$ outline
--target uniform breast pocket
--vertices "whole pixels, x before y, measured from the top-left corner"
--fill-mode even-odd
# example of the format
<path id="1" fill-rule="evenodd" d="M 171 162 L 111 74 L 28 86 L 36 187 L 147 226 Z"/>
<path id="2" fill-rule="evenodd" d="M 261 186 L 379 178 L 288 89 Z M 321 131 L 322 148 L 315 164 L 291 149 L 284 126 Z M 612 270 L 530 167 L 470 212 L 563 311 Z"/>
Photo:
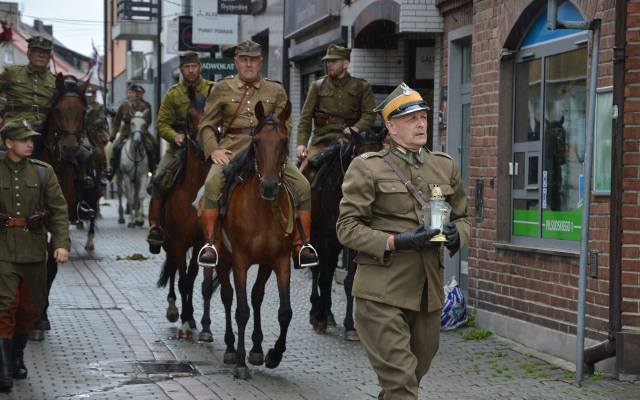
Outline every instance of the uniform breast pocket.
<path id="1" fill-rule="evenodd" d="M 270 113 L 277 112 L 276 107 L 276 102 L 274 97 L 265 96 L 258 98 L 258 101 L 262 103 L 265 113 Z"/>
<path id="2" fill-rule="evenodd" d="M 377 183 L 376 194 L 376 200 L 373 207 L 378 211 L 387 214 L 408 213 L 414 210 L 414 201 L 404 184 L 399 180 L 389 180 L 387 181 L 380 181 Z"/>

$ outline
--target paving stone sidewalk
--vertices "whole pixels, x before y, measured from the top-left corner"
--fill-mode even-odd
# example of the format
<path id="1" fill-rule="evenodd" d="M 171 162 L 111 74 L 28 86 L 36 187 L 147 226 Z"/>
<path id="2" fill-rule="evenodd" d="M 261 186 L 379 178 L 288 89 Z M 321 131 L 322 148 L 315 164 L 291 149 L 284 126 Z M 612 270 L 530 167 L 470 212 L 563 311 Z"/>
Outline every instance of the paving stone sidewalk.
<path id="1" fill-rule="evenodd" d="M 116 223 L 116 203 L 108 200 L 102 208 L 103 217 L 98 223 L 95 253 L 87 254 L 83 248 L 86 232 L 72 229 L 73 247 L 71 263 L 61 265 L 51 298 L 50 316 L 52 327 L 44 342 L 29 342 L 25 360 L 29 368 L 29 379 L 15 382 L 13 393 L 0 395 L 0 399 L 38 400 L 43 399 L 166 399 L 233 400 L 266 399 L 283 400 L 376 399 L 379 387 L 360 344 L 343 341 L 341 326 L 330 328 L 327 334 L 315 335 L 308 324 L 309 272 L 292 271 L 292 298 L 294 317 L 289 330 L 286 353 L 280 366 L 273 370 L 251 366 L 252 379 L 246 381 L 234 379 L 229 366 L 223 364 L 224 313 L 218 293 L 214 294 L 212 320 L 213 344 L 176 338 L 178 325 L 165 320 L 167 289 L 158 289 L 156 285 L 164 255 L 149 255 L 145 240 L 146 228 L 127 228 Z M 590 399 L 640 399 L 640 382 L 622 382 L 599 376 L 588 379 L 581 388 L 574 385 L 571 373 L 521 351 L 515 351 L 511 343 L 492 336 L 482 340 L 464 340 L 462 331 L 442 333 L 440 350 L 422 386 L 421 399 Z M 269 282 L 263 308 L 264 348 L 271 348 L 278 334 L 277 309 L 277 291 L 273 277 Z M 342 285 L 334 287 L 334 313 L 340 322 L 344 316 L 344 295 Z M 202 314 L 199 276 L 195 286 L 195 314 L 198 321 Z M 136 253 L 150 258 L 143 260 L 121 259 Z M 246 337 L 250 344 L 250 328 Z"/>

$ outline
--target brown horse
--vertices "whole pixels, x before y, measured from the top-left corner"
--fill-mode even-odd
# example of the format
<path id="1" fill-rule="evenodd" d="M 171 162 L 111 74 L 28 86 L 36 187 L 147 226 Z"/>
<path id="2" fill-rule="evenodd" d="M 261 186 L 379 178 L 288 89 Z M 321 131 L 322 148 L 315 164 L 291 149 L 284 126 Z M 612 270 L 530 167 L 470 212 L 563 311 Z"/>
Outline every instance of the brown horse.
<path id="1" fill-rule="evenodd" d="M 288 155 L 288 132 L 285 124 L 291 113 L 290 102 L 277 117 L 272 114 L 265 115 L 262 103 L 258 102 L 254 109 L 258 124 L 252 134 L 252 142 L 246 153 L 235 157 L 244 159 L 243 171 L 237 175 L 238 184 L 229 196 L 227 213 L 221 225 L 223 243 L 218 271 L 226 318 L 225 342 L 227 347 L 224 358 L 225 363 L 235 363 L 234 374 L 236 378 L 249 379 L 249 372 L 246 364 L 245 339 L 245 329 L 249 319 L 250 311 L 247 296 L 247 274 L 251 265 L 259 264 L 258 276 L 252 290 L 251 302 L 254 312 L 253 346 L 249 355 L 249 363 L 256 365 L 265 364 L 268 369 L 279 366 L 286 348 L 286 335 L 292 316 L 290 300 L 290 261 L 293 237 L 291 226 L 295 218 L 292 196 L 283 187 L 283 175 Z M 272 272 L 275 272 L 279 294 L 278 320 L 280 325 L 280 334 L 273 348 L 264 356 L 262 348 L 261 309 L 266 284 Z M 234 336 L 231 325 L 231 305 L 233 298 L 229 275 L 231 265 L 233 272 L 238 304 L 235 314 L 238 331 L 238 351 L 234 349 Z M 212 268 L 205 268 L 205 272 L 211 273 Z"/>
<path id="2" fill-rule="evenodd" d="M 39 158 L 52 165 L 58 179 L 65 198 L 67 202 L 70 220 L 74 222 L 78 220 L 77 206 L 79 199 L 83 198 L 97 211 L 100 195 L 100 186 L 97 182 L 94 189 L 77 188 L 78 157 L 84 125 L 84 116 L 87 105 L 85 97 L 85 91 L 89 82 L 80 83 L 73 77 L 66 77 L 59 73 L 56 78 L 56 92 L 52 101 L 52 106 L 42 128 L 44 136 L 40 138 L 41 142 L 36 147 L 40 149 Z M 42 340 L 42 331 L 49 328 L 47 313 L 48 301 L 41 319 L 34 330 L 32 338 L 36 340 Z M 57 263 L 50 257 L 48 261 L 47 275 L 47 282 L 49 292 L 57 273 Z M 95 222 L 92 218 L 85 247 L 86 251 L 92 251 L 94 247 Z M 86 157 L 93 157 L 93 155 L 84 153 Z M 78 190 L 85 190 L 82 195 Z"/>
<path id="3" fill-rule="evenodd" d="M 196 256 L 191 257 L 188 267 L 186 260 L 188 248 L 199 249 L 204 244 L 203 229 L 193 229 L 201 223 L 192 204 L 204 182 L 211 164 L 205 158 L 203 149 L 196 139 L 199 120 L 203 113 L 206 97 L 197 94 L 191 86 L 189 90 L 190 105 L 187 112 L 186 127 L 186 146 L 184 150 L 185 164 L 180 174 L 179 181 L 165 200 L 163 217 L 166 228 L 166 239 L 163 244 L 166 254 L 166 259 L 157 286 L 164 287 L 171 281 L 167 300 L 169 304 L 166 313 L 166 318 L 172 323 L 179 319 L 174 286 L 176 270 L 179 274 L 178 284 L 181 297 L 182 311 L 181 316 L 182 325 L 179 331 L 179 337 L 184 338 L 190 337 L 196 325 L 193 315 L 193 288 L 198 269 Z M 209 301 L 217 285 L 217 281 L 211 276 L 207 283 L 203 282 L 202 291 L 205 301 L 205 313 L 201 321 L 202 329 L 198 340 L 211 342 L 213 338 L 210 330 Z"/>
<path id="4" fill-rule="evenodd" d="M 353 158 L 365 152 L 381 150 L 386 131 L 382 130 L 366 130 L 362 132 L 352 132 L 347 143 L 341 138 L 321 153 L 310 160 L 310 166 L 315 168 L 308 168 L 307 177 L 311 183 L 312 215 L 313 215 L 311 231 L 312 243 L 319 255 L 319 265 L 311 268 L 312 272 L 312 284 L 310 320 L 314 330 L 319 333 L 326 331 L 328 324 L 335 323 L 331 309 L 332 283 L 339 255 L 342 251 L 342 247 L 337 238 L 335 227 L 339 212 L 339 204 L 342 197 L 341 187 L 345 172 Z M 353 298 L 351 294 L 351 288 L 355 271 L 355 264 L 351 263 L 352 257 L 344 263 L 348 273 L 344 283 L 344 287 L 347 298 L 347 308 L 344 323 L 346 340 L 358 340 L 353 321 Z"/>

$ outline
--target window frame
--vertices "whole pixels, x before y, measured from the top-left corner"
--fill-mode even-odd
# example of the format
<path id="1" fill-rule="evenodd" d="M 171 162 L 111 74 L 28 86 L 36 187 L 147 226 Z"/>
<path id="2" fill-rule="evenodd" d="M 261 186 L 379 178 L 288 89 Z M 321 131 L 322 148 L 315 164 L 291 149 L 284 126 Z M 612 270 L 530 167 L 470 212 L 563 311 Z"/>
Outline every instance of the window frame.
<path id="1" fill-rule="evenodd" d="M 515 154 L 525 152 L 525 165 L 518 166 L 519 170 L 525 175 L 525 190 L 514 189 L 513 182 L 515 175 L 511 176 L 510 186 L 509 217 L 509 230 L 511 243 L 530 246 L 572 250 L 579 250 L 580 240 L 565 240 L 542 238 L 540 233 L 542 216 L 542 197 L 540 188 L 543 181 L 542 173 L 543 151 L 542 140 L 543 136 L 541 131 L 541 141 L 534 146 L 531 142 L 515 143 L 516 126 L 515 122 L 516 114 L 516 101 L 518 94 L 517 75 L 516 71 L 519 64 L 540 58 L 541 68 L 541 84 L 540 93 L 543 121 L 545 116 L 544 104 L 545 98 L 546 58 L 586 47 L 589 41 L 589 32 L 585 30 L 559 38 L 523 47 L 515 54 L 513 68 L 511 131 L 511 150 L 510 161 L 515 163 Z M 526 192 L 529 160 L 528 154 L 538 152 L 538 188 L 537 195 L 539 215 L 538 226 L 538 237 L 514 236 L 513 210 L 514 199 L 529 199 L 520 195 L 516 195 L 516 192 Z"/>

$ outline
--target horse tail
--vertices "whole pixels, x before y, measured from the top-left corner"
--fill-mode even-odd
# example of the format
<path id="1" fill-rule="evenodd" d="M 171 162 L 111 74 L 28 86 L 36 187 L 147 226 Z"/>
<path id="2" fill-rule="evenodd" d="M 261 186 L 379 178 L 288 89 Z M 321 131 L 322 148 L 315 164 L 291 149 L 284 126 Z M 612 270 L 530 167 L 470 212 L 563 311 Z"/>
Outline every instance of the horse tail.
<path id="1" fill-rule="evenodd" d="M 157 282 L 157 287 L 160 288 L 166 287 L 167 283 L 173 274 L 174 276 L 175 270 L 171 270 L 170 264 L 167 258 L 164 262 L 162 270 L 160 274 L 160 276 Z"/>

